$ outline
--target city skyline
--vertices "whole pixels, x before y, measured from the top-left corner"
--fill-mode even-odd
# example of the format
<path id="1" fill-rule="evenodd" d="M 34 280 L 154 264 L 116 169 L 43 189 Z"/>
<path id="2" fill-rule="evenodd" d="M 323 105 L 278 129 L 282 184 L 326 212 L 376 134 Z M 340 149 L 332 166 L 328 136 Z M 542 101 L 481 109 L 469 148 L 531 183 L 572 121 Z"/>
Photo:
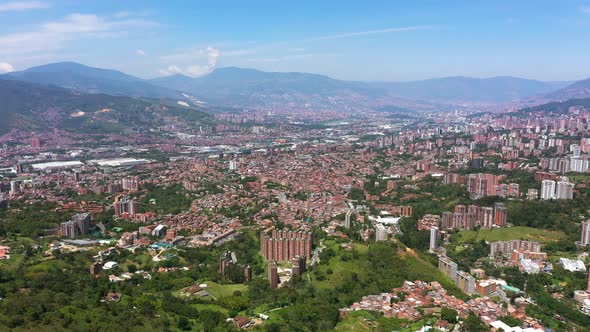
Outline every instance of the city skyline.
<path id="1" fill-rule="evenodd" d="M 462 1 L 451 1 L 441 5 L 434 2 L 396 3 L 373 1 L 369 3 L 301 2 L 291 4 L 260 1 L 246 4 L 228 1 L 215 5 L 202 2 L 192 4 L 145 2 L 132 1 L 123 3 L 108 1 L 97 3 L 46 0 L 42 1 L 0 1 L 0 17 L 3 32 L 0 36 L 0 72 L 19 70 L 50 62 L 73 61 L 92 66 L 117 69 L 144 78 L 150 78 L 180 73 L 191 76 L 202 76 L 219 67 L 235 66 L 269 71 L 318 73 L 341 79 L 372 81 L 406 81 L 451 76 L 489 77 L 498 76 L 512 76 L 543 80 L 580 80 L 590 76 L 590 68 L 583 58 L 589 48 L 585 35 L 590 26 L 590 1 L 565 1 L 558 4 L 548 1 L 470 3 Z"/>

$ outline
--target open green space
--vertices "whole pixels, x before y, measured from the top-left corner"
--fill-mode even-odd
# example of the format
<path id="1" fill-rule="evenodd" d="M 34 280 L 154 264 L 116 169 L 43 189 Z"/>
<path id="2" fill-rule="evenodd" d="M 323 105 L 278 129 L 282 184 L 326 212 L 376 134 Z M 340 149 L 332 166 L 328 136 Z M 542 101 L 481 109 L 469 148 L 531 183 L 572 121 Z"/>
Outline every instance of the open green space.
<path id="1" fill-rule="evenodd" d="M 227 309 L 215 304 L 203 304 L 197 303 L 199 304 L 193 304 L 192 306 L 196 309 L 200 311 L 206 310 L 213 311 L 217 311 L 222 313 L 225 315 L 229 314 L 228 313 L 228 309 Z"/>
<path id="2" fill-rule="evenodd" d="M 493 241 L 514 240 L 519 239 L 535 241 L 546 243 L 556 242 L 562 239 L 566 236 L 563 232 L 541 229 L 534 228 L 523 226 L 514 226 L 514 227 L 491 229 L 481 229 L 476 231 L 472 230 L 464 230 L 453 236 L 457 237 L 457 242 L 460 243 L 470 242 L 482 240 L 489 241 Z"/>
<path id="3" fill-rule="evenodd" d="M 225 297 L 233 296 L 234 292 L 238 291 L 244 293 L 247 291 L 247 286 L 243 284 L 220 284 L 210 281 L 204 281 L 203 284 L 207 284 L 207 288 L 204 289 L 208 292 L 214 297 L 218 299 Z"/>
<path id="4" fill-rule="evenodd" d="M 444 275 L 420 253 L 408 248 L 399 243 L 377 243 L 369 245 L 357 244 L 350 252 L 343 248 L 337 243 L 330 241 L 326 241 L 326 248 L 322 255 L 324 260 L 306 277 L 311 279 L 311 285 L 319 289 L 335 289 L 351 295 L 359 293 L 348 301 L 353 300 L 369 294 L 377 294 L 384 291 L 388 291 L 395 287 L 399 287 L 406 280 L 410 281 L 421 280 L 429 282 L 434 281 L 440 282 L 450 294 L 464 298 L 465 294 L 456 287 L 453 282 Z M 359 290 L 359 284 L 363 289 Z"/>
<path id="5" fill-rule="evenodd" d="M 364 331 L 388 331 L 413 332 L 418 330 L 424 326 L 424 322 L 422 321 L 412 322 L 414 323 L 399 319 L 382 317 L 384 316 L 378 312 L 366 311 L 354 311 L 348 313 L 343 317 L 341 319 L 334 329 L 335 332 Z"/>

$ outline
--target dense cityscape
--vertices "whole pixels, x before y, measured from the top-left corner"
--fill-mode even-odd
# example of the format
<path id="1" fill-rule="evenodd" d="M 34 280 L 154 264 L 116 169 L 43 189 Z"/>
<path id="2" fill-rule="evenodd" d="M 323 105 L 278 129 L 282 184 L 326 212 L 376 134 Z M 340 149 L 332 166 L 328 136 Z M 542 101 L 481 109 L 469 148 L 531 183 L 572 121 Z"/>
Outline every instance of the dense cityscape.
<path id="1" fill-rule="evenodd" d="M 375 3 L 361 7 L 359 3 L 253 4 L 226 3 L 223 9 L 185 3 L 182 10 L 153 3 L 74 3 L 55 1 L 0 1 L 0 68 L 0 331 L 267 331 L 533 332 L 590 331 L 590 79 L 584 69 L 585 34 L 590 7 L 576 0 L 571 8 L 542 0 L 536 4 L 504 1 L 476 4 L 452 0 L 447 5 Z M 541 21 L 525 21 L 528 28 L 514 32 L 524 19 L 506 18 L 508 12 L 534 12 Z M 185 39 L 209 40 L 199 33 L 206 30 L 219 41 L 192 48 Z M 551 52 L 534 41 L 564 43 Z M 401 24 L 430 18 L 442 24 Z M 547 20 L 546 13 L 562 13 L 563 21 Z M 503 71 L 541 79 L 498 76 Z M 399 27 L 374 28 L 396 19 Z M 489 46 L 472 33 L 484 31 Z"/>

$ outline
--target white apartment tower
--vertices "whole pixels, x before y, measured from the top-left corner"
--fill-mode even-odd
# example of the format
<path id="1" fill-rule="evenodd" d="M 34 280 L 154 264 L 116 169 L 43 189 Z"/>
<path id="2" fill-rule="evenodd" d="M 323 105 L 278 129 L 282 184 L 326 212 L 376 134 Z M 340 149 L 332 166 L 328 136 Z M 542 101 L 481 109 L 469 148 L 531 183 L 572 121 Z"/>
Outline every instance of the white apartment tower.
<path id="1" fill-rule="evenodd" d="M 555 191 L 556 185 L 555 181 L 551 180 L 543 180 L 542 182 L 541 195 L 541 199 L 546 200 L 554 199 L 555 197 Z"/>

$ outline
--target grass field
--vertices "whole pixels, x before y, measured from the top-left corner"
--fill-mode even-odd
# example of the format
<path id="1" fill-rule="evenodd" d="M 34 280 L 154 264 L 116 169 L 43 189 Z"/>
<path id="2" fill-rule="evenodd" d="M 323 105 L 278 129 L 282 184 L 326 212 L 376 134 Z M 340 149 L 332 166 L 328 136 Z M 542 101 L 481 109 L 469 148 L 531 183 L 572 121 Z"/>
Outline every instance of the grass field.
<path id="1" fill-rule="evenodd" d="M 334 331 L 338 332 L 359 331 L 371 331 L 375 330 L 375 326 L 373 322 L 374 318 L 370 313 L 362 311 L 356 312 L 351 312 L 338 323 L 334 330 Z"/>
<path id="2" fill-rule="evenodd" d="M 192 306 L 198 310 L 206 310 L 217 311 L 221 312 L 226 315 L 228 314 L 228 309 L 227 309 L 215 304 L 193 304 Z"/>
<path id="3" fill-rule="evenodd" d="M 204 289 L 211 294 L 215 298 L 219 299 L 223 297 L 232 296 L 235 291 L 239 291 L 243 293 L 247 292 L 247 286 L 243 284 L 231 284 L 223 285 L 210 281 L 201 282 L 208 285 L 208 287 Z"/>
<path id="4" fill-rule="evenodd" d="M 590 180 L 590 175 L 584 174 L 576 174 L 574 175 L 570 175 L 568 176 L 569 180 L 575 183 L 579 182 L 583 182 L 589 180 Z"/>
<path id="5" fill-rule="evenodd" d="M 458 236 L 457 243 L 461 243 L 480 240 L 492 241 L 511 240 L 519 239 L 537 241 L 543 243 L 555 242 L 565 237 L 564 233 L 556 231 L 552 231 L 521 226 L 517 226 L 513 227 L 492 229 L 482 229 L 478 231 L 466 230 L 460 232 L 455 236 Z"/>
<path id="6" fill-rule="evenodd" d="M 392 318 L 386 318 L 378 313 L 367 311 L 354 311 L 349 313 L 341 319 L 334 329 L 335 332 L 364 331 L 389 331 L 412 332 L 416 331 L 422 328 L 424 325 L 423 321 L 411 322 L 404 322 L 404 321 Z"/>

